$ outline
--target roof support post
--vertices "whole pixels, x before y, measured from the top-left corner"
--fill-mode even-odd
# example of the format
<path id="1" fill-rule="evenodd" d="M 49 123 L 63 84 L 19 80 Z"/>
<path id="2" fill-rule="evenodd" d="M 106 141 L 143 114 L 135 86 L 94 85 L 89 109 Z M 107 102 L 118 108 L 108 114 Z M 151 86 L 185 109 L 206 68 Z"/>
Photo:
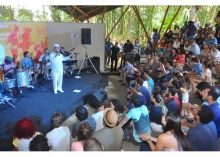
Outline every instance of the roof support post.
<path id="1" fill-rule="evenodd" d="M 167 28 L 163 35 L 160 39 L 159 43 L 160 45 L 161 40 L 165 35 L 168 30 L 176 17 L 178 14 L 182 6 L 180 6 L 177 11 L 170 23 Z"/>
<path id="2" fill-rule="evenodd" d="M 128 9 L 130 7 L 128 6 L 125 10 L 121 16 L 115 24 L 111 30 L 106 37 L 107 39 L 113 31 L 114 29 L 122 18 Z"/>
<path id="3" fill-rule="evenodd" d="M 144 24 L 141 18 L 137 8 L 136 6 L 132 6 L 135 12 L 137 17 L 141 24 L 143 29 L 144 29 L 145 34 L 147 37 L 151 47 L 153 47 L 153 45 L 149 36 L 147 32 L 145 26 L 144 28 Z"/>

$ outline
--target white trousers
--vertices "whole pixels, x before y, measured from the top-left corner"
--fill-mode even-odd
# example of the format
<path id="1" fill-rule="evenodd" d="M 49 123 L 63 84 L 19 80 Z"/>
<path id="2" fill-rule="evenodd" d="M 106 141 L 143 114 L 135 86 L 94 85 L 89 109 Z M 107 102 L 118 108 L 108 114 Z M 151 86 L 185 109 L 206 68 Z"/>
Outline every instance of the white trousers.
<path id="1" fill-rule="evenodd" d="M 62 90 L 63 75 L 63 71 L 59 72 L 52 72 L 53 84 L 53 88 L 55 93 L 57 90 Z"/>

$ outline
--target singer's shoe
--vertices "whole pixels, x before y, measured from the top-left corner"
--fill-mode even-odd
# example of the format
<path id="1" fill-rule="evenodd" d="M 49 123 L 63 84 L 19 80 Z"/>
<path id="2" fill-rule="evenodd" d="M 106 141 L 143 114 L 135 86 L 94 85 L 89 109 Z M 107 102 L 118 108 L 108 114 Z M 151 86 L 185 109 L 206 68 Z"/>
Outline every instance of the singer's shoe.
<path id="1" fill-rule="evenodd" d="M 54 91 L 54 94 L 57 94 L 57 91 Z"/>
<path id="2" fill-rule="evenodd" d="M 62 93 L 65 92 L 61 89 L 62 90 L 57 90 Z"/>

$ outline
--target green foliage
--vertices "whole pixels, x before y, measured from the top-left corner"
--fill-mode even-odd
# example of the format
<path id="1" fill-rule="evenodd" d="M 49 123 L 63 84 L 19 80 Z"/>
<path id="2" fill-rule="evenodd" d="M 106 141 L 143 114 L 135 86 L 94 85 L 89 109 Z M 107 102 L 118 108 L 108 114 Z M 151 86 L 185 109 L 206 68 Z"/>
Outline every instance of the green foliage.
<path id="1" fill-rule="evenodd" d="M 19 21 L 33 21 L 34 13 L 33 15 L 32 11 L 24 8 L 22 8 L 18 10 L 18 16 L 15 18 Z"/>

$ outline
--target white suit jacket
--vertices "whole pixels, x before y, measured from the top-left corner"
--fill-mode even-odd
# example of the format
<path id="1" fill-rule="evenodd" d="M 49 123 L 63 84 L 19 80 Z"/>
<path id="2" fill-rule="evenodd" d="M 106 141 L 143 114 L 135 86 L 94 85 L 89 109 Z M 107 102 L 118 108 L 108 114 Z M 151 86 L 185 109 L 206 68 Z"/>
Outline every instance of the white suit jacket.
<path id="1" fill-rule="evenodd" d="M 60 54 L 56 57 L 55 58 L 56 53 L 54 52 L 53 51 L 50 55 L 50 60 L 52 64 L 52 71 L 55 72 L 63 72 L 63 63 L 61 62 L 69 60 L 71 58 L 69 56 L 65 57 L 61 54 Z"/>

